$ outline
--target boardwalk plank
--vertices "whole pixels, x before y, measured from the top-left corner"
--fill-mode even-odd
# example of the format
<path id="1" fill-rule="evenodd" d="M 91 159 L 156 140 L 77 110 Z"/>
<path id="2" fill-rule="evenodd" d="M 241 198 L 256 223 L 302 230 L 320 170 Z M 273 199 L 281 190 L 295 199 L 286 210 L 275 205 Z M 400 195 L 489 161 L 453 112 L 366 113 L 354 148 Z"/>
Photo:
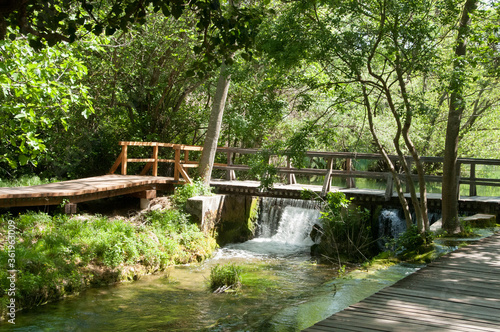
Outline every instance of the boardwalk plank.
<path id="1" fill-rule="evenodd" d="M 387 318 L 388 317 L 400 317 L 402 316 L 412 320 L 418 320 L 422 322 L 428 322 L 440 325 L 447 324 L 451 326 L 456 326 L 466 331 L 470 331 L 474 329 L 478 331 L 490 331 L 493 329 L 498 329 L 497 325 L 487 321 L 475 319 L 471 320 L 464 315 L 458 315 L 453 313 L 449 313 L 441 311 L 429 311 L 424 308 L 416 306 L 410 307 L 393 304 L 384 306 L 383 308 L 379 305 L 366 302 L 361 302 L 351 307 L 362 312 L 370 313 Z"/>
<path id="2" fill-rule="evenodd" d="M 380 292 L 386 293 L 390 295 L 394 295 L 403 294 L 418 297 L 434 299 L 445 299 L 450 302 L 461 303 L 476 305 L 482 307 L 496 309 L 500 309 L 500 303 L 497 299 L 485 298 L 480 298 L 472 296 L 461 296 L 454 294 L 455 296 L 451 297 L 448 293 L 444 292 L 440 293 L 432 292 L 416 289 L 407 289 L 399 288 L 393 287 L 395 288 L 386 288 Z"/>
<path id="3" fill-rule="evenodd" d="M 472 304 L 451 302 L 446 299 L 434 299 L 423 297 L 415 297 L 410 295 L 394 294 L 386 294 L 378 292 L 367 299 L 373 299 L 380 302 L 382 304 L 386 301 L 400 301 L 410 305 L 417 304 L 427 306 L 429 311 L 440 310 L 449 310 L 457 314 L 469 315 L 476 318 L 500 322 L 500 310 L 493 308 L 480 307 L 478 311 L 478 307 Z"/>
<path id="4" fill-rule="evenodd" d="M 431 315 L 420 315 L 416 313 L 406 314 L 404 312 L 398 313 L 392 313 L 385 310 L 368 310 L 355 307 L 346 308 L 345 314 L 350 314 L 350 310 L 355 310 L 354 314 L 358 318 L 362 317 L 366 320 L 372 322 L 372 324 L 376 324 L 381 317 L 386 320 L 398 322 L 398 328 L 408 324 L 422 330 L 429 328 L 452 328 L 458 332 L 470 332 L 471 330 L 480 331 L 496 331 L 490 326 L 486 327 L 482 326 L 475 326 L 467 324 L 459 320 L 448 319 L 444 317 L 439 317 Z"/>
<path id="5" fill-rule="evenodd" d="M 452 317 L 457 317 L 461 319 L 476 322 L 490 323 L 496 325 L 500 324 L 500 316 L 498 316 L 498 311 L 494 311 L 490 312 L 483 310 L 479 312 L 467 308 L 463 305 L 453 306 L 453 304 L 447 303 L 443 306 L 443 302 L 436 303 L 435 301 L 429 301 L 425 300 L 419 301 L 411 301 L 408 299 L 403 300 L 392 297 L 385 297 L 382 295 L 376 294 L 369 297 L 362 302 L 379 307 L 385 305 L 389 308 L 393 306 L 406 310 L 412 311 L 438 313 L 442 315 L 446 315 Z"/>
<path id="6" fill-rule="evenodd" d="M 320 331 L 341 331 L 458 331 L 462 332 L 477 331 L 500 331 L 500 234 L 496 234 L 475 244 L 470 245 L 442 258 L 409 276 L 336 314 L 314 325 Z"/>

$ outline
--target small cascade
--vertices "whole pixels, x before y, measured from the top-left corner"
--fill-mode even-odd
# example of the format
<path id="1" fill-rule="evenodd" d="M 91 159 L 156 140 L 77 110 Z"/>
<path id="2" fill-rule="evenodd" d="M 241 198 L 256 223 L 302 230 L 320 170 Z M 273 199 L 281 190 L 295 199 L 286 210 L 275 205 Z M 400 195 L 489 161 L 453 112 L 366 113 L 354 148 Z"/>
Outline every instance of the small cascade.
<path id="1" fill-rule="evenodd" d="M 406 223 L 402 209 L 383 209 L 378 218 L 378 234 L 380 239 L 379 243 L 379 247 L 383 248 L 387 239 L 397 239 L 402 233 L 407 230 Z M 436 212 L 429 212 L 428 217 L 430 225 L 431 225 L 439 219 L 441 218 L 441 214 Z M 415 215 L 416 214 L 412 213 L 412 219 L 415 220 Z"/>
<path id="2" fill-rule="evenodd" d="M 319 206 L 318 202 L 311 200 L 292 199 L 284 198 L 266 198 L 261 199 L 260 203 L 258 223 L 256 233 L 256 237 L 269 238 L 277 233 L 285 208 L 297 208 L 305 210 L 317 210 Z M 287 216 L 287 218 L 292 218 L 294 217 Z"/>
<path id="3" fill-rule="evenodd" d="M 406 223 L 401 209 L 387 209 L 381 211 L 378 219 L 379 233 L 379 238 L 398 238 L 400 234 L 406 231 Z"/>
<path id="4" fill-rule="evenodd" d="M 309 253 L 311 247 L 314 243 L 310 236 L 310 234 L 315 224 L 319 224 L 320 213 L 317 202 L 297 199 L 271 198 L 263 198 L 261 201 L 258 225 L 256 238 L 243 243 L 227 245 L 224 249 L 227 254 L 241 256 L 257 256 L 261 255 L 270 256 L 284 257 L 307 253 Z"/>

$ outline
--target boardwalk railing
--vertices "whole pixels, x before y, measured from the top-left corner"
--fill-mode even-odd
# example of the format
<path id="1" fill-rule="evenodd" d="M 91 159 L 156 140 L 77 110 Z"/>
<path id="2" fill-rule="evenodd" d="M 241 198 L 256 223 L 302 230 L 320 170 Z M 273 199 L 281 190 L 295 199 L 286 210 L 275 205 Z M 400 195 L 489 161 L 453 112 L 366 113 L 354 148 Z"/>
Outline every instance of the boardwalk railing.
<path id="1" fill-rule="evenodd" d="M 270 157 L 269 163 L 274 165 L 278 173 L 287 175 L 287 181 L 290 185 L 296 183 L 295 175 L 325 176 L 322 192 L 326 193 L 330 190 L 332 178 L 336 177 L 345 179 L 347 188 L 355 188 L 355 178 L 382 179 L 387 180 L 385 195 L 388 200 L 392 195 L 393 187 L 392 176 L 390 172 L 371 171 L 359 171 L 354 169 L 353 161 L 365 160 L 378 161 L 384 160 L 380 154 L 363 153 L 306 151 L 305 155 L 311 159 L 316 158 L 325 160 L 326 168 L 296 168 L 291 164 L 289 155 L 281 158 L 276 155 Z M 189 151 L 202 151 L 204 147 L 178 144 L 153 142 L 118 142 L 122 147 L 122 151 L 116 160 L 109 173 L 113 175 L 121 164 L 121 174 L 126 175 L 128 163 L 137 162 L 146 163 L 140 174 L 145 175 L 152 169 L 152 176 L 158 176 L 158 163 L 174 163 L 174 180 L 179 181 L 181 176 L 188 183 L 192 183 L 187 171 L 188 168 L 195 168 L 199 165 L 198 161 L 189 160 Z M 457 180 L 459 184 L 469 184 L 469 196 L 477 196 L 477 186 L 500 186 L 500 179 L 484 178 L 477 177 L 476 165 L 487 165 L 500 166 L 500 159 L 484 159 L 458 158 L 459 176 Z M 262 150 L 227 147 L 219 147 L 217 152 L 227 154 L 227 163 L 214 163 L 214 169 L 226 170 L 226 180 L 236 180 L 235 171 L 247 171 L 252 168 L 247 165 L 233 163 L 237 156 L 259 153 Z M 134 146 L 153 147 L 151 158 L 128 158 L 128 146 Z M 158 157 L 160 148 L 167 148 L 174 151 L 174 159 L 162 159 Z M 443 157 L 421 157 L 421 162 L 428 164 L 443 164 Z M 441 182 L 443 177 L 439 175 L 425 175 L 426 182 Z M 462 165 L 469 166 L 468 176 L 460 177 Z M 334 169 L 334 160 L 341 161 L 342 170 Z M 391 155 L 390 158 L 395 162 L 399 161 L 399 156 Z M 407 163 L 411 166 L 412 158 L 407 156 Z M 399 174 L 401 180 L 405 181 L 405 174 Z M 417 174 L 412 174 L 413 179 L 417 180 Z"/>

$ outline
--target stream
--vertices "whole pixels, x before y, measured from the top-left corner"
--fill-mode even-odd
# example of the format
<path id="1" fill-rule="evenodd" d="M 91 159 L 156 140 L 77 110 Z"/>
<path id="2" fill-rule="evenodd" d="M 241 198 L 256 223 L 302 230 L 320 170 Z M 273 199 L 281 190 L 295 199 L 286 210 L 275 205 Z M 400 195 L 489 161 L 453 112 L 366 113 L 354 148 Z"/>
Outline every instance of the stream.
<path id="1" fill-rule="evenodd" d="M 316 263 L 309 255 L 310 247 L 314 242 L 309 235 L 314 224 L 319 222 L 319 212 L 311 207 L 285 206 L 278 207 L 279 213 L 273 212 L 272 207 L 260 222 L 257 238 L 240 244 L 230 244 L 216 251 L 212 258 L 200 264 L 172 267 L 162 274 L 147 276 L 135 282 L 87 290 L 79 295 L 33 309 L 17 312 L 15 326 L 0 325 L 2 330 L 7 328 L 12 331 L 299 331 L 355 303 L 417 270 L 418 266 L 398 265 L 371 272 L 353 271 L 340 278 L 336 267 Z M 236 264 L 242 268 L 242 287 L 239 291 L 221 294 L 212 294 L 208 289 L 208 279 L 211 267 L 229 262 Z"/>

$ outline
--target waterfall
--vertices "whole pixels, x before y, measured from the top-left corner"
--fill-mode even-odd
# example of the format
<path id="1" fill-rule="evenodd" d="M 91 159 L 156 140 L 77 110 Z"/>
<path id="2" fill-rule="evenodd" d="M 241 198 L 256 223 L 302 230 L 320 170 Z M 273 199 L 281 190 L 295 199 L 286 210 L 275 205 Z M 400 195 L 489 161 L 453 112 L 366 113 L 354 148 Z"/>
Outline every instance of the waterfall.
<path id="1" fill-rule="evenodd" d="M 406 223 L 402 209 L 383 209 L 380 214 L 378 218 L 378 235 L 380 239 L 378 242 L 379 248 L 383 250 L 385 247 L 385 242 L 389 239 L 397 239 L 402 233 L 406 231 Z M 430 225 L 437 221 L 441 217 L 440 213 L 436 212 L 428 212 L 428 217 Z M 412 213 L 412 219 L 415 220 L 415 215 L 416 214 Z"/>
<path id="2" fill-rule="evenodd" d="M 225 247 L 226 250 L 239 251 L 243 251 L 252 255 L 260 255 L 284 257 L 294 255 L 310 252 L 310 248 L 314 243 L 310 236 L 310 234 L 315 224 L 319 224 L 320 213 L 317 202 L 297 199 L 275 198 L 262 198 L 260 204 L 260 210 L 256 234 L 256 238 L 246 242 L 238 244 L 231 244 Z M 236 254 L 240 255 L 243 253 L 239 252 Z"/>
<path id="3" fill-rule="evenodd" d="M 306 216 L 304 210 L 318 210 L 319 206 L 318 202 L 310 200 L 293 199 L 283 198 L 262 198 L 260 202 L 258 223 L 256 233 L 256 237 L 265 238 L 269 238 L 276 234 L 277 232 L 285 210 L 292 208 L 296 213 L 301 214 L 294 217 L 293 213 L 289 213 L 284 217 L 288 220 L 299 219 Z M 310 213 L 314 214 L 317 212 L 312 212 Z M 287 220 L 284 224 L 288 224 Z M 318 217 L 319 219 L 319 212 Z"/>

